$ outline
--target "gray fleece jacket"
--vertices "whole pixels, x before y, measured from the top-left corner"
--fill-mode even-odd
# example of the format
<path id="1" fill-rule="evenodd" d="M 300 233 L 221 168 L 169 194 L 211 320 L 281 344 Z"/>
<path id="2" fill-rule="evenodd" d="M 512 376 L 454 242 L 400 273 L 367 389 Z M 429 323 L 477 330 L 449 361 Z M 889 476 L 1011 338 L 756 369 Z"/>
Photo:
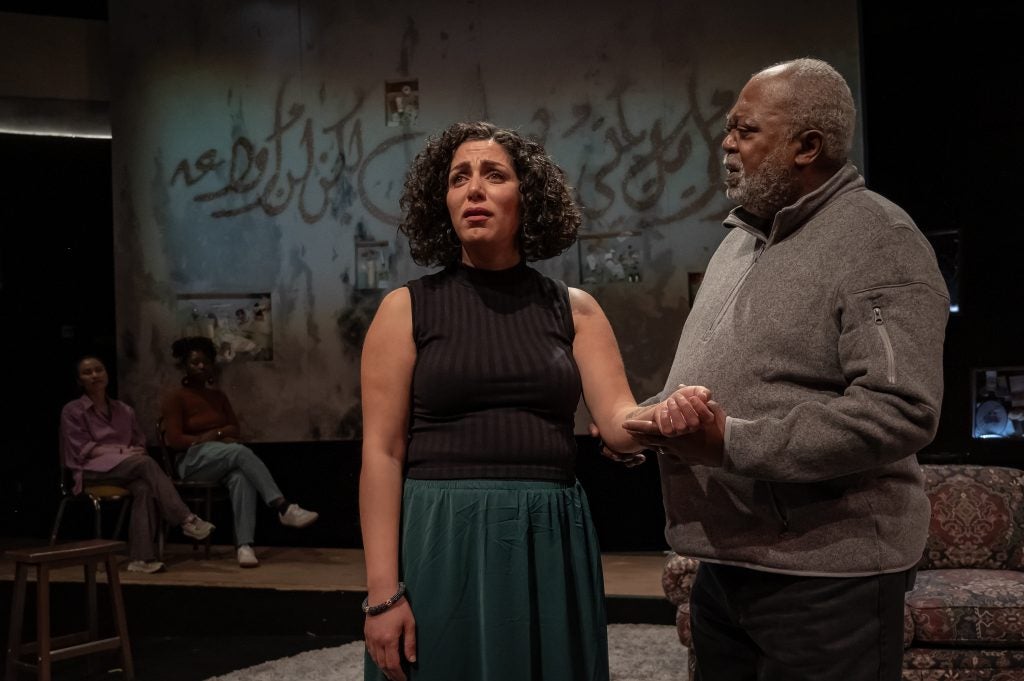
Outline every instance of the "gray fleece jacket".
<path id="1" fill-rule="evenodd" d="M 777 213 L 766 238 L 733 211 L 724 223 L 732 229 L 711 259 L 694 306 L 686 322 L 662 398 L 681 383 L 706 385 L 728 413 L 723 467 L 690 466 L 670 454 L 660 456 L 669 545 L 679 553 L 704 560 L 790 574 L 856 576 L 899 571 L 913 566 L 921 557 L 928 529 L 929 507 L 915 453 L 935 436 L 942 393 L 942 347 L 950 300 L 931 247 L 904 210 L 866 188 L 856 168 L 848 163 L 820 188 Z"/>

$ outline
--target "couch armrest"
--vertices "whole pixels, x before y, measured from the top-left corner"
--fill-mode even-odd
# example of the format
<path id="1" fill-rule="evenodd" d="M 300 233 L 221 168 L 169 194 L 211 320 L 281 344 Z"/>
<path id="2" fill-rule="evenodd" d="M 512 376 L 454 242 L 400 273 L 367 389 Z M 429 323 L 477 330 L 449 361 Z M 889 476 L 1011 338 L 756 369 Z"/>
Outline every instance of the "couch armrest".
<path id="1" fill-rule="evenodd" d="M 931 508 L 929 535 L 922 559 L 918 565 L 919 570 L 944 569 L 1024 570 L 1024 471 L 1006 467 L 970 465 L 926 465 L 922 467 Z"/>
<path id="2" fill-rule="evenodd" d="M 667 599 L 675 606 L 687 605 L 689 601 L 693 583 L 699 564 L 699 560 L 679 555 L 675 553 L 669 553 L 664 568 L 662 578 L 662 586 Z"/>

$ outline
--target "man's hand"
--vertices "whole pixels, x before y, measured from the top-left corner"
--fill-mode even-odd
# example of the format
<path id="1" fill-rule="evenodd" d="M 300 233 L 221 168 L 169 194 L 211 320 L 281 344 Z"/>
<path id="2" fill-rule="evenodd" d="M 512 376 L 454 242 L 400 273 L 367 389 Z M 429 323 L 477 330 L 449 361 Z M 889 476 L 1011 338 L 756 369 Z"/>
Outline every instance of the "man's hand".
<path id="1" fill-rule="evenodd" d="M 702 386 L 681 385 L 662 402 L 637 409 L 628 420 L 635 421 L 648 421 L 656 424 L 660 433 L 669 437 L 678 436 L 695 431 L 714 421 L 714 417 L 706 404 L 711 398 L 711 391 Z"/>
<path id="2" fill-rule="evenodd" d="M 701 465 L 717 467 L 722 466 L 724 455 L 724 440 L 726 417 L 724 410 L 714 401 L 708 401 L 706 407 L 712 418 L 709 422 L 705 417 L 701 419 L 702 429 L 688 434 L 674 436 L 666 433 L 666 429 L 671 432 L 673 415 L 670 405 L 659 404 L 659 408 L 655 413 L 655 420 L 644 420 L 632 419 L 625 422 L 622 427 L 629 432 L 640 445 L 656 450 L 661 454 L 675 456 L 692 465 Z M 666 417 L 669 421 L 667 426 L 659 420 L 659 416 L 663 421 Z M 662 406 L 669 411 L 667 415 L 663 413 Z"/>
<path id="3" fill-rule="evenodd" d="M 705 428 L 716 420 L 708 405 L 711 395 L 711 391 L 702 386 L 679 385 L 677 389 L 662 402 L 655 406 L 652 419 L 658 426 L 661 434 L 667 436 L 679 435 Z"/>

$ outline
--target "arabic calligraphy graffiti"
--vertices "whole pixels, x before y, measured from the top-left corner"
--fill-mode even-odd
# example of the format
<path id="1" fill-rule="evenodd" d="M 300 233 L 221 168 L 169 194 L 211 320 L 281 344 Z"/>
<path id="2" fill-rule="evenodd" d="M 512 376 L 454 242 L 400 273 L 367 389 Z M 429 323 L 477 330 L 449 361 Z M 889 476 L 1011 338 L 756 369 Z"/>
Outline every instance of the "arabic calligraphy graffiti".
<path id="1" fill-rule="evenodd" d="M 710 98 L 711 113 L 705 117 L 698 102 L 697 75 L 690 75 L 686 87 L 689 107 L 672 123 L 660 117 L 635 132 L 627 122 L 629 84 L 618 84 L 605 99 L 609 113 L 588 103 L 573 105 L 566 129 L 557 132 L 557 116 L 544 106 L 536 110 L 531 120 L 532 136 L 545 145 L 550 141 L 563 145 L 578 140 L 583 148 L 599 147 L 596 164 L 584 154 L 575 173 L 571 169 L 586 217 L 591 221 L 606 221 L 604 227 L 632 229 L 677 222 L 700 211 L 717 195 L 721 171 L 717 150 L 721 121 L 732 99 L 732 93 L 716 91 Z M 351 108 L 334 123 L 318 128 L 303 102 L 293 101 L 286 104 L 287 80 L 277 90 L 271 132 L 259 141 L 242 135 L 233 140 L 228 154 L 212 148 L 178 162 L 169 182 L 173 187 L 180 179 L 187 188 L 195 187 L 211 174 L 226 178 L 221 187 L 193 194 L 193 201 L 210 204 L 212 218 L 230 218 L 256 211 L 275 217 L 293 204 L 304 223 L 315 224 L 328 214 L 347 221 L 347 210 L 357 198 L 368 214 L 385 224 L 397 225 L 400 219 L 396 205 L 382 206 L 368 188 L 377 163 L 386 163 L 388 151 L 424 138 L 424 133 L 407 130 L 383 139 L 368 151 L 360 112 L 367 98 L 358 93 Z M 706 157 L 705 173 L 688 172 L 689 179 L 675 196 L 665 196 L 666 190 L 680 186 L 683 168 Z M 666 197 L 673 210 L 653 210 Z"/>
<path id="2" fill-rule="evenodd" d="M 701 211 L 719 194 L 721 171 L 719 148 L 722 137 L 720 124 L 733 98 L 730 92 L 715 91 L 710 99 L 711 113 L 705 117 L 699 103 L 697 76 L 692 73 L 686 84 L 688 107 L 676 122 L 666 124 L 663 118 L 657 118 L 645 129 L 634 132 L 627 121 L 627 83 L 619 84 L 605 99 L 613 104 L 614 112 L 611 116 L 596 114 L 590 104 L 577 105 L 572 108 L 573 123 L 560 137 L 565 138 L 596 133 L 604 129 L 603 140 L 614 155 L 591 168 L 583 162 L 576 176 L 583 212 L 589 221 L 601 221 L 611 214 L 616 217 L 602 225 L 603 229 L 635 229 L 678 222 Z M 668 197 L 675 209 L 667 212 L 650 211 L 660 202 L 675 177 L 680 176 L 687 163 L 697 162 L 696 145 L 703 145 L 702 154 L 706 156 L 706 173 L 685 184 L 674 197 Z M 551 132 L 552 113 L 541 107 L 531 121 L 540 125 L 538 140 L 546 144 Z"/>

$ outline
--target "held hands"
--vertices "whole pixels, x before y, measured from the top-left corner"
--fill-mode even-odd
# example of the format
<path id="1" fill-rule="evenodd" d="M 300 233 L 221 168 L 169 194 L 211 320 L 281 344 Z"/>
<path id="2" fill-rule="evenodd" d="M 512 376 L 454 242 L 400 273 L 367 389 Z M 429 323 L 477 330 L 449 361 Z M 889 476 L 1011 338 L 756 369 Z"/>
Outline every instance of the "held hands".
<path id="1" fill-rule="evenodd" d="M 726 414 L 718 404 L 710 399 L 710 391 L 700 386 L 681 386 L 664 401 L 646 409 L 624 423 L 623 427 L 640 444 L 664 454 L 676 456 L 690 465 L 722 466 L 724 454 L 724 438 Z"/>
<path id="2" fill-rule="evenodd" d="M 126 445 L 102 444 L 94 447 L 86 454 L 86 458 L 95 458 L 106 455 L 119 455 L 124 457 L 138 455 L 147 453 L 146 449 L 140 446 Z"/>
<path id="3" fill-rule="evenodd" d="M 379 615 L 368 615 L 365 620 L 364 631 L 366 647 L 372 659 L 391 681 L 406 681 L 407 677 L 402 667 L 402 658 L 411 662 L 416 662 L 416 645 L 415 620 L 408 602 L 404 599 Z"/>
<path id="4" fill-rule="evenodd" d="M 703 386 L 693 386 L 679 385 L 677 389 L 663 401 L 639 410 L 623 425 L 630 430 L 625 424 L 654 423 L 656 430 L 648 428 L 645 432 L 656 433 L 668 437 L 676 437 L 699 430 L 714 422 L 714 415 L 708 406 L 711 396 L 711 391 Z"/>
<path id="5" fill-rule="evenodd" d="M 665 449 L 664 445 L 653 443 L 655 439 L 668 441 L 693 432 L 700 431 L 715 421 L 715 416 L 709 404 L 711 393 L 706 387 L 681 385 L 667 399 L 659 403 L 637 409 L 628 420 L 623 423 L 623 427 L 639 444 L 652 449 Z M 602 442 L 601 451 L 602 455 L 629 468 L 642 464 L 647 459 L 643 453 L 626 453 L 615 451 Z M 589 430 L 593 437 L 600 437 L 597 426 L 591 423 Z"/>

